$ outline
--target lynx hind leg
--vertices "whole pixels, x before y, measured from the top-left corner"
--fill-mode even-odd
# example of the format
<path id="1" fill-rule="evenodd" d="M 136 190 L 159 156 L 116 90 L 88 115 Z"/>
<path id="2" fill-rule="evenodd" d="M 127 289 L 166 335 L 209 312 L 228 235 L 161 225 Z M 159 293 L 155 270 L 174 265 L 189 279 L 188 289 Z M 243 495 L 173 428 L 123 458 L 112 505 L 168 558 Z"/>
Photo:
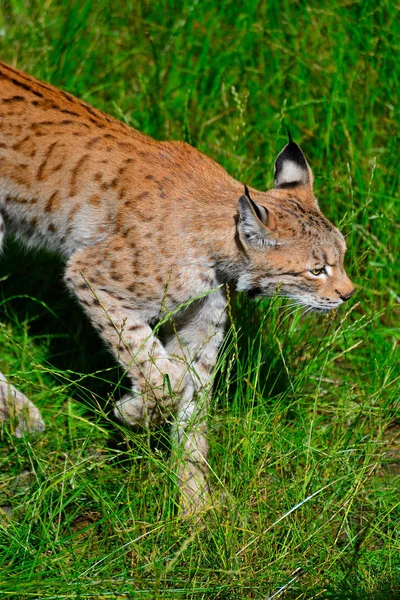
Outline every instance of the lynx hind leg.
<path id="1" fill-rule="evenodd" d="M 8 420 L 12 423 L 16 423 L 14 431 L 15 436 L 19 438 L 26 433 L 42 432 L 45 428 L 44 422 L 38 409 L 25 395 L 8 382 L 4 375 L 0 372 L 0 423 L 4 422 Z"/>

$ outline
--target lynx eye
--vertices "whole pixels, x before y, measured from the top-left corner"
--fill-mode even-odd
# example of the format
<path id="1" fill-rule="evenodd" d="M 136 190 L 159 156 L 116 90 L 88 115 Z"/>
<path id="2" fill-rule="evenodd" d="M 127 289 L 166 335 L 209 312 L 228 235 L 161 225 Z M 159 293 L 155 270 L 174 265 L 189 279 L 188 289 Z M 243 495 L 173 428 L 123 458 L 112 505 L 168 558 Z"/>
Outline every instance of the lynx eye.
<path id="1" fill-rule="evenodd" d="M 312 275 L 317 276 L 321 275 L 322 274 L 326 273 L 326 269 L 325 266 L 321 266 L 323 267 L 311 269 L 309 270 Z"/>

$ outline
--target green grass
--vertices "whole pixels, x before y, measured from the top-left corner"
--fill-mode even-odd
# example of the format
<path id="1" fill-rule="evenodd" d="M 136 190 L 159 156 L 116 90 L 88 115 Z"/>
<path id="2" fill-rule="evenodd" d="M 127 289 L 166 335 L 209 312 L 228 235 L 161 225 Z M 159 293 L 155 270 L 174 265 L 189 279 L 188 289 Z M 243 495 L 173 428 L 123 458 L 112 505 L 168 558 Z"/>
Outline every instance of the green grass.
<path id="1" fill-rule="evenodd" d="M 0 39 L 2 59 L 62 87 L 158 139 L 185 139 L 218 161 L 234 176 L 261 189 L 272 186 L 273 160 L 286 141 L 287 125 L 314 169 L 316 194 L 326 215 L 342 228 L 348 239 L 347 269 L 357 287 L 357 295 L 335 315 L 326 318 L 290 316 L 275 300 L 254 303 L 243 297 L 235 298 L 226 352 L 222 354 L 210 423 L 210 458 L 214 491 L 224 505 L 208 512 L 200 523 L 188 523 L 177 518 L 172 469 L 161 431 L 155 443 L 118 427 L 107 418 L 107 399 L 118 395 L 126 383 L 110 355 L 100 345 L 80 309 L 62 292 L 60 264 L 45 255 L 32 256 L 9 244 L 1 265 L 0 368 L 40 406 L 48 426 L 42 437 L 17 440 L 5 426 L 0 439 L 0 561 L 0 598 L 108 598 L 267 599 L 287 585 L 279 597 L 294 599 L 324 598 L 375 600 L 400 598 L 399 295 L 398 259 L 400 255 L 399 166 L 399 7 L 393 2 L 276 2 L 237 1 L 77 2 L 9 0 L 1 4 Z"/>

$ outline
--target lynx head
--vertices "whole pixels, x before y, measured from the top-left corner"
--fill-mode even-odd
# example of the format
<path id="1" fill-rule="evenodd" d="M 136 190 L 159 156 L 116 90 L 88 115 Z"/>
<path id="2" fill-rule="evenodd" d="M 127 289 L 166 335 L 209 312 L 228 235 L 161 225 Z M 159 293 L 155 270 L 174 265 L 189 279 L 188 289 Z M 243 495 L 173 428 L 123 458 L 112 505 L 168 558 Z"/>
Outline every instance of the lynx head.
<path id="1" fill-rule="evenodd" d="M 343 264 L 346 245 L 342 234 L 322 214 L 313 193 L 313 178 L 311 170 L 300 148 L 290 139 L 275 161 L 274 188 L 264 193 L 252 191 L 252 198 L 247 188 L 239 200 L 239 216 L 237 226 L 238 239 L 246 258 L 246 269 L 238 278 L 237 289 L 248 291 L 252 296 L 263 295 L 270 296 L 276 294 L 291 298 L 304 305 L 321 312 L 336 308 L 354 294 L 354 287 L 345 272 Z"/>

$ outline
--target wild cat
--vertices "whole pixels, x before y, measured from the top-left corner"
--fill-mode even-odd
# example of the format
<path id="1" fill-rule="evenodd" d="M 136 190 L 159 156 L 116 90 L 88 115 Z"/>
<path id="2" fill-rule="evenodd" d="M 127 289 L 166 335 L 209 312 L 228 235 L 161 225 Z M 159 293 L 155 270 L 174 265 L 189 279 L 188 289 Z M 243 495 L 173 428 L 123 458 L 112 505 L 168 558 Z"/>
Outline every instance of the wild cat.
<path id="1" fill-rule="evenodd" d="M 226 284 L 253 295 L 270 296 L 279 293 L 319 312 L 334 310 L 353 295 L 354 289 L 342 266 L 346 247 L 343 236 L 322 214 L 313 193 L 313 174 L 300 148 L 291 139 L 275 160 L 274 188 L 265 192 L 245 188 L 217 163 L 184 142 L 157 142 L 68 94 L 4 64 L 0 64 L 0 239 L 8 231 L 32 249 L 43 246 L 65 257 L 65 285 L 75 295 L 101 337 L 131 378 L 133 390 L 115 404 L 115 415 L 127 425 L 153 427 L 169 419 L 172 423 L 173 446 L 180 458 L 177 469 L 184 511 L 203 505 L 207 497 L 207 416 L 214 369 L 226 322 Z M 35 406 L 2 378 L 0 382 L 0 419 L 13 412 L 21 415 L 17 435 L 27 428 L 43 430 L 44 422 Z M 162 343 L 152 329 L 155 323 L 167 315 L 170 326 Z"/>

